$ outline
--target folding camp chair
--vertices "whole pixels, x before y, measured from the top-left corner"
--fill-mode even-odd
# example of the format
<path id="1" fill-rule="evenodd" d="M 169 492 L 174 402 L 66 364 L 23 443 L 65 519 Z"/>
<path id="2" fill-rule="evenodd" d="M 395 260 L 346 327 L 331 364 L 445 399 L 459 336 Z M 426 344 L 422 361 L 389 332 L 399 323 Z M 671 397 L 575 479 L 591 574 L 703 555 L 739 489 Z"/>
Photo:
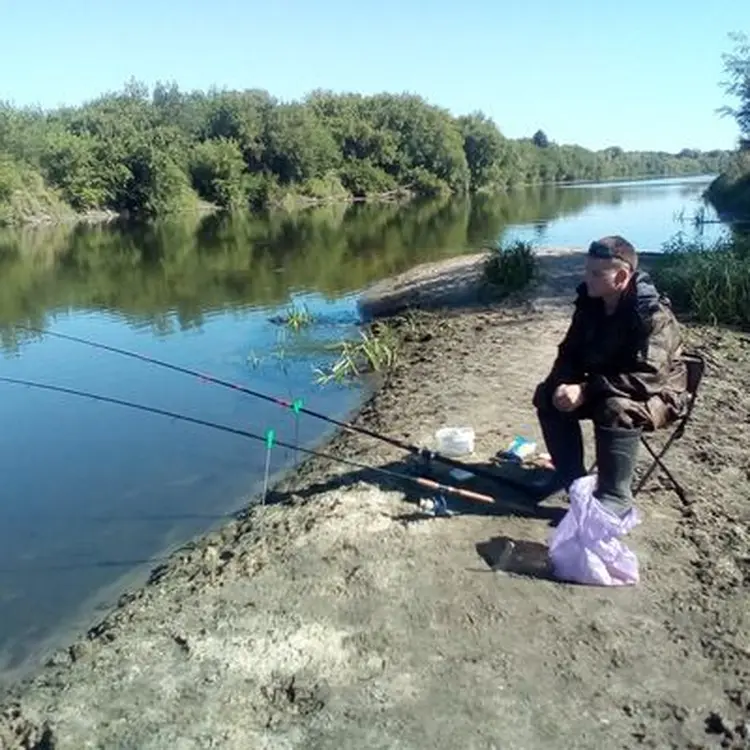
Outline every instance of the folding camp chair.
<path id="1" fill-rule="evenodd" d="M 691 352 L 682 356 L 687 368 L 687 391 L 689 395 L 688 401 L 685 411 L 678 419 L 669 437 L 658 454 L 642 434 L 641 442 L 652 457 L 653 461 L 633 490 L 634 495 L 638 494 L 658 466 L 671 481 L 674 490 L 684 504 L 689 503 L 684 489 L 664 463 L 663 459 L 674 443 L 682 437 L 692 416 L 698 393 L 705 371 L 705 360 L 698 352 Z"/>
<path id="2" fill-rule="evenodd" d="M 705 369 L 705 360 L 698 352 L 684 353 L 682 358 L 685 363 L 687 371 L 687 383 L 688 401 L 684 412 L 673 425 L 671 434 L 658 454 L 642 434 L 641 442 L 651 456 L 653 460 L 649 467 L 637 483 L 633 491 L 634 496 L 638 494 L 656 469 L 660 468 L 672 483 L 672 489 L 684 504 L 689 504 L 685 490 L 665 464 L 663 459 L 674 443 L 683 436 L 691 418 Z M 596 462 L 591 466 L 590 473 L 596 468 Z"/>

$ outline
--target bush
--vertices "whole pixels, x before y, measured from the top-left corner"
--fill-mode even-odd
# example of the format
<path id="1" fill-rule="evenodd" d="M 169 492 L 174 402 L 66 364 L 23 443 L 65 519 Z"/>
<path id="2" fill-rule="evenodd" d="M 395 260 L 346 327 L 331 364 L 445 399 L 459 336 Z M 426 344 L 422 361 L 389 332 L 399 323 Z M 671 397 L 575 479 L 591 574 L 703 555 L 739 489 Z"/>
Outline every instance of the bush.
<path id="1" fill-rule="evenodd" d="M 0 158 L 0 204 L 7 203 L 10 199 L 19 182 L 18 166 L 8 159 Z"/>
<path id="2" fill-rule="evenodd" d="M 87 134 L 81 136 L 65 131 L 51 134 L 41 158 L 41 165 L 48 182 L 59 189 L 64 198 L 74 209 L 81 211 L 105 205 L 109 197 L 107 181 L 102 166 L 98 161 L 96 141 Z"/>
<path id="3" fill-rule="evenodd" d="M 259 210 L 271 205 L 281 199 L 282 193 L 275 178 L 270 174 L 262 172 L 255 172 L 253 173 L 245 173 L 243 177 L 243 191 L 246 196 L 247 202 L 250 208 L 254 210 Z"/>
<path id="4" fill-rule="evenodd" d="M 71 217 L 73 213 L 56 192 L 45 185 L 42 175 L 31 168 L 0 156 L 0 226 L 9 226 L 32 222 L 57 221 Z"/>
<path id="5" fill-rule="evenodd" d="M 495 249 L 485 263 L 484 270 L 484 278 L 489 287 L 497 294 L 503 296 L 523 289 L 535 278 L 537 270 L 537 261 L 531 244 L 523 241 L 518 241 L 506 249 L 502 247 Z"/>
<path id="6" fill-rule="evenodd" d="M 193 150 L 190 168 L 193 186 L 200 197 L 223 208 L 234 209 L 247 204 L 247 185 L 244 180 L 245 162 L 239 145 L 231 139 L 219 138 L 215 140 L 198 143 Z"/>
<path id="7" fill-rule="evenodd" d="M 652 275 L 656 282 L 671 299 L 676 311 L 683 313 L 695 321 L 714 325 L 721 324 L 744 327 L 750 326 L 750 238 L 737 235 L 729 239 L 721 240 L 709 246 L 694 242 L 686 242 L 680 235 L 664 245 L 665 255 L 654 263 Z"/>
<path id="8" fill-rule="evenodd" d="M 735 156 L 732 163 L 727 170 L 714 180 L 706 191 L 706 197 L 718 213 L 732 217 L 750 217 L 750 151 L 740 151 Z"/>
<path id="9" fill-rule="evenodd" d="M 344 200 L 348 199 L 350 195 L 335 172 L 330 172 L 322 177 L 316 178 L 312 178 L 302 183 L 300 190 L 302 195 L 321 200 Z"/>
<path id="10" fill-rule="evenodd" d="M 126 163 L 130 172 L 130 179 L 119 197 L 118 206 L 134 214 L 149 217 L 174 213 L 197 208 L 197 196 L 192 189 L 188 176 L 174 161 L 169 155 L 161 152 L 148 143 L 136 148 L 127 158 Z"/>
<path id="11" fill-rule="evenodd" d="M 382 169 L 376 166 L 370 161 L 366 159 L 361 161 L 347 161 L 339 171 L 341 181 L 344 187 L 354 196 L 359 198 L 371 195 L 377 195 L 393 190 L 397 185 L 396 180 Z"/>
<path id="12" fill-rule="evenodd" d="M 408 172 L 407 183 L 412 190 L 419 195 L 425 197 L 438 197 L 450 193 L 450 188 L 447 183 L 435 175 L 420 167 L 416 167 Z"/>

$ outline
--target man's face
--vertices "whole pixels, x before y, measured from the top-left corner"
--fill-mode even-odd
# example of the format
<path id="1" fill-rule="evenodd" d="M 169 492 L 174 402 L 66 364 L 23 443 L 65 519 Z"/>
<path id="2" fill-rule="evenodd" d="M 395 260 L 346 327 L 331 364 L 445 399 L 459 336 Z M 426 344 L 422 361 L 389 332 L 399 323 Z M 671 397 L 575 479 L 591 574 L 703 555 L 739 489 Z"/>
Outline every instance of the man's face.
<path id="1" fill-rule="evenodd" d="M 628 267 L 615 260 L 599 258 L 588 256 L 586 260 L 585 279 L 588 295 L 595 298 L 609 298 L 619 295 L 627 286 L 632 275 Z"/>

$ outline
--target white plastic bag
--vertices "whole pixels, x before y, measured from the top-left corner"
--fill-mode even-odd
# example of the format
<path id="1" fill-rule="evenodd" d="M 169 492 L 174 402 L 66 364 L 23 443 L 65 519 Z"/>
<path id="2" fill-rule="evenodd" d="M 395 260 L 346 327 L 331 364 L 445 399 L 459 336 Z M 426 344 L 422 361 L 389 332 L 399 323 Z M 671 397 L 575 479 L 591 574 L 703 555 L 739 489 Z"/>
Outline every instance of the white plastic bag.
<path id="1" fill-rule="evenodd" d="M 640 522 L 640 516 L 634 507 L 622 519 L 609 511 L 592 495 L 596 488 L 597 476 L 580 477 L 569 490 L 570 508 L 550 538 L 549 555 L 555 574 L 559 579 L 585 584 L 607 586 L 633 585 L 639 582 L 639 565 L 635 553 L 619 540 Z"/>
<path id="2" fill-rule="evenodd" d="M 475 434 L 473 428 L 469 427 L 444 427 L 437 430 L 435 434 L 438 452 L 448 457 L 460 457 L 474 453 L 475 441 Z"/>

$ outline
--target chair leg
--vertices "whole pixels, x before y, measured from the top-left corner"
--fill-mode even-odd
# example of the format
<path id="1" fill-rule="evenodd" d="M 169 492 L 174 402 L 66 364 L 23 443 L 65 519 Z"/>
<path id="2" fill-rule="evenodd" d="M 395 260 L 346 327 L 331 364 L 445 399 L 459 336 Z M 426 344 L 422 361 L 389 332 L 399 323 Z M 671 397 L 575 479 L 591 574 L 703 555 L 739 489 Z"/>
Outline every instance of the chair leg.
<path id="1" fill-rule="evenodd" d="M 668 451 L 673 443 L 678 437 L 680 431 L 674 430 L 657 455 L 643 435 L 641 438 L 641 442 L 654 459 L 648 470 L 640 479 L 634 494 L 640 491 L 648 480 L 653 472 L 659 465 L 664 466 L 661 461 Z"/>
<path id="2" fill-rule="evenodd" d="M 658 454 L 654 450 L 642 435 L 641 442 L 647 450 L 653 459 L 652 463 L 645 473 L 639 480 L 633 491 L 634 498 L 640 492 L 657 467 L 663 471 L 672 484 L 673 491 L 677 494 L 683 504 L 689 504 L 684 488 L 677 480 L 662 460 L 674 442 L 680 435 L 680 432 L 677 428 L 672 433 L 661 449 Z M 590 475 L 596 467 L 596 461 L 595 460 L 588 472 Z"/>
<path id="3" fill-rule="evenodd" d="M 653 462 L 647 471 L 639 481 L 635 489 L 634 496 L 640 491 L 645 483 L 653 472 L 658 466 L 666 475 L 673 485 L 673 489 L 680 499 L 683 504 L 689 504 L 684 489 L 664 463 L 662 459 L 670 444 L 669 440 L 662 450 L 657 454 L 646 440 L 642 438 L 642 443 L 653 458 Z"/>

